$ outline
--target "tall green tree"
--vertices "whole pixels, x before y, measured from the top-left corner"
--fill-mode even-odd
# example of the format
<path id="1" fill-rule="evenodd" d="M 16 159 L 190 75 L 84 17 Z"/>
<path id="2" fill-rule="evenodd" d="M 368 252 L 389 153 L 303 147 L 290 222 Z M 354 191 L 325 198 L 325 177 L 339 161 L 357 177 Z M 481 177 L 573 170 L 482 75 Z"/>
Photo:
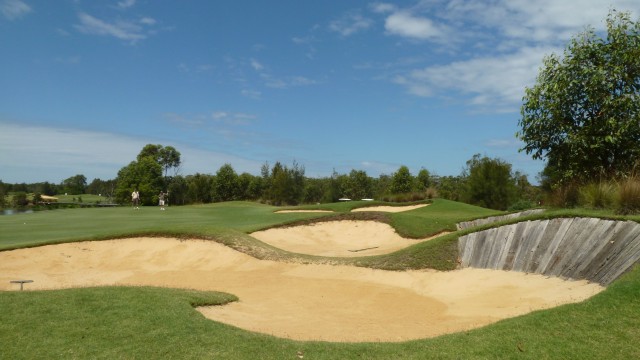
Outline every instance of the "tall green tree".
<path id="1" fill-rule="evenodd" d="M 404 165 L 399 168 L 397 172 L 392 175 L 390 190 L 391 193 L 395 194 L 410 193 L 413 187 L 414 179 L 409 170 L 408 167 Z"/>
<path id="2" fill-rule="evenodd" d="M 303 201 L 305 186 L 305 179 L 304 175 L 305 171 L 304 167 L 294 161 L 292 167 L 283 166 L 280 162 L 276 162 L 271 170 L 270 175 L 265 182 L 268 186 L 266 193 L 266 197 L 273 205 L 296 205 Z M 263 179 L 266 174 L 264 165 L 262 171 Z"/>
<path id="3" fill-rule="evenodd" d="M 564 184 L 576 181 L 585 183 L 596 178 L 610 178 L 626 174 L 631 171 L 640 156 L 640 22 L 631 20 L 629 13 L 612 10 L 606 20 L 607 34 L 603 39 L 591 28 L 572 38 L 562 56 L 554 54 L 545 57 L 535 85 L 525 89 L 519 124 L 521 128 L 517 135 L 525 144 L 521 150 L 535 158 L 547 160 L 545 174 L 554 184 Z"/>
<path id="4" fill-rule="evenodd" d="M 373 195 L 373 183 L 372 179 L 368 176 L 366 172 L 362 170 L 351 170 L 350 174 L 346 179 L 345 184 L 344 195 L 349 198 L 356 199 L 371 198 Z"/>
<path id="5" fill-rule="evenodd" d="M 151 157 L 144 157 L 137 161 L 133 161 L 128 165 L 124 167 L 118 172 L 116 194 L 116 198 L 119 203 L 129 203 L 131 200 L 131 193 L 137 189 L 140 194 L 140 200 L 142 205 L 153 205 L 157 199 L 157 195 L 163 190 L 162 167 Z"/>
<path id="6" fill-rule="evenodd" d="M 464 197 L 466 190 L 466 178 L 461 176 L 437 176 L 433 179 L 439 196 L 445 199 L 456 201 L 462 201 Z"/>
<path id="7" fill-rule="evenodd" d="M 493 159 L 476 154 L 467 163 L 467 168 L 464 172 L 467 174 L 466 183 L 466 196 L 469 203 L 487 208 L 499 210 L 506 210 L 509 206 L 514 201 L 516 193 L 516 181 L 511 172 L 511 165 L 504 161 L 499 159 Z"/>
<path id="8" fill-rule="evenodd" d="M 220 167 L 215 176 L 215 179 L 213 187 L 213 199 L 218 202 L 236 200 L 239 191 L 239 182 L 238 175 L 230 164 L 225 164 Z"/>
<path id="9" fill-rule="evenodd" d="M 418 191 L 423 191 L 427 189 L 432 186 L 432 181 L 430 172 L 426 169 L 425 168 L 421 168 L 416 178 L 416 187 Z"/>
<path id="10" fill-rule="evenodd" d="M 0 183 L 0 209 L 5 207 L 7 205 L 7 201 L 6 197 L 7 193 L 7 187 L 1 180 Z"/>
<path id="11" fill-rule="evenodd" d="M 162 168 L 165 179 L 168 175 L 168 170 L 174 168 L 177 172 L 177 170 L 181 164 L 181 153 L 171 146 L 165 146 L 158 144 L 146 144 L 136 158 L 139 162 L 143 157 L 152 157 Z"/>
<path id="12" fill-rule="evenodd" d="M 84 194 L 87 186 L 87 180 L 85 176 L 81 174 L 76 175 L 65 179 L 61 184 L 64 192 L 71 195 L 75 195 Z"/>
<path id="13" fill-rule="evenodd" d="M 169 194 L 169 200 L 172 205 L 184 205 L 188 203 L 188 185 L 186 180 L 182 175 L 178 175 L 171 178 L 171 180 L 166 188 Z"/>
<path id="14" fill-rule="evenodd" d="M 187 184 L 187 198 L 186 202 L 191 203 L 210 203 L 212 200 L 214 177 L 211 175 L 207 174 L 195 173 L 197 174 L 185 176 L 185 180 Z"/>

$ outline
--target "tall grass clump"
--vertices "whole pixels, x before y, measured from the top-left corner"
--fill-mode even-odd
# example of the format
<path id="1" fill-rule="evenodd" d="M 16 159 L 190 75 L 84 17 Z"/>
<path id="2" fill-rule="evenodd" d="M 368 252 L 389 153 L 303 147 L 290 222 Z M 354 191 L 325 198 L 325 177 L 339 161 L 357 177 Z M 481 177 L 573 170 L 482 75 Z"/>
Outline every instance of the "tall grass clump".
<path id="1" fill-rule="evenodd" d="M 598 209 L 612 209 L 616 202 L 617 189 L 614 183 L 605 181 L 601 181 L 588 184 L 579 188 L 580 204 L 584 207 Z"/>
<path id="2" fill-rule="evenodd" d="M 640 213 L 640 177 L 634 176 L 621 181 L 619 184 L 618 197 L 616 212 L 620 214 L 635 214 Z"/>
<path id="3" fill-rule="evenodd" d="M 579 204 L 580 196 L 579 186 L 576 184 L 569 184 L 554 189 L 546 196 L 545 203 L 551 207 L 564 208 L 573 208 Z"/>

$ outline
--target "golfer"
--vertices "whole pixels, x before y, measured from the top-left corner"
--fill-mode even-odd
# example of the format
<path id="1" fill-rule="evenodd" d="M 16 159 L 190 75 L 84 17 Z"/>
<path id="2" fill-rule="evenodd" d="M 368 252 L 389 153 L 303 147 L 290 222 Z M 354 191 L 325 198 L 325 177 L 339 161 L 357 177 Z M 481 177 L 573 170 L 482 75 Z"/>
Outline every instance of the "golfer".
<path id="1" fill-rule="evenodd" d="M 164 208 L 165 202 L 165 193 L 161 191 L 159 195 L 159 205 L 161 209 L 161 210 L 165 210 L 165 206 Z"/>
<path id="2" fill-rule="evenodd" d="M 139 209 L 139 201 L 140 197 L 139 193 L 136 188 L 132 193 L 132 203 L 134 208 L 135 206 L 135 209 Z"/>

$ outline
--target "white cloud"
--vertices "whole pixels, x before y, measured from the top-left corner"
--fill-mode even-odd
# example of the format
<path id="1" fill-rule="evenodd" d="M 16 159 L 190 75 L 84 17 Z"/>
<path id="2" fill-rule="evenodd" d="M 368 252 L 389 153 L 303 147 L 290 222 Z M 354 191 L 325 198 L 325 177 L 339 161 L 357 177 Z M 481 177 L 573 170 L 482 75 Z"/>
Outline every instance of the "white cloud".
<path id="1" fill-rule="evenodd" d="M 452 0 L 447 3 L 446 11 L 441 14 L 442 18 L 454 21 L 461 21 L 466 24 L 472 23 L 490 29 L 496 29 L 501 36 L 513 39 L 518 39 L 537 42 L 565 42 L 573 35 L 584 30 L 585 26 L 589 25 L 598 30 L 604 30 L 604 20 L 610 9 L 614 8 L 621 11 L 633 11 L 637 17 L 640 10 L 640 2 L 633 0 L 614 0 L 605 2 L 601 0 L 583 0 L 579 4 L 567 1 L 545 0 L 534 1 L 522 0 L 500 0 L 487 3 Z"/>
<path id="2" fill-rule="evenodd" d="M 370 7 L 373 12 L 380 13 L 384 13 L 393 12 L 397 10 L 397 9 L 396 5 L 387 3 L 374 3 L 370 5 Z"/>
<path id="3" fill-rule="evenodd" d="M 518 104 L 521 100 L 525 86 L 529 86 L 533 84 L 544 55 L 558 50 L 551 48 L 539 48 L 524 48 L 512 54 L 483 57 L 441 65 L 431 66 L 411 71 L 395 79 L 396 83 L 405 86 L 410 93 L 419 96 L 429 96 L 450 91 L 454 91 L 471 97 L 470 102 L 474 105 L 485 107 L 490 106 L 500 107 Z"/>
<path id="4" fill-rule="evenodd" d="M 360 31 L 363 31 L 369 28 L 373 24 L 373 20 L 365 17 L 358 13 L 349 13 L 333 21 L 329 25 L 329 29 L 340 34 L 345 37 L 352 35 Z"/>
<path id="5" fill-rule="evenodd" d="M 154 19 L 149 17 L 143 17 L 140 21 L 141 24 L 148 25 L 154 25 L 158 22 Z"/>
<path id="6" fill-rule="evenodd" d="M 257 71 L 260 71 L 264 69 L 264 67 L 261 63 L 254 59 L 251 59 L 251 62 L 250 62 L 253 69 Z"/>
<path id="7" fill-rule="evenodd" d="M 257 116 L 249 114 L 244 113 L 240 113 L 221 111 L 217 111 L 212 113 L 211 118 L 218 122 L 222 122 L 228 125 L 247 125 L 251 123 L 258 118 Z"/>
<path id="8" fill-rule="evenodd" d="M 3 0 L 0 4 L 0 11 L 5 18 L 9 20 L 13 20 L 21 18 L 27 14 L 32 11 L 31 7 L 23 1 L 19 0 Z"/>
<path id="9" fill-rule="evenodd" d="M 405 37 L 422 40 L 442 38 L 446 33 L 443 26 L 437 24 L 428 18 L 422 17 L 418 17 L 408 12 L 401 11 L 391 14 L 385 21 L 385 28 L 388 33 Z"/>
<path id="10" fill-rule="evenodd" d="M 293 87 L 316 85 L 318 81 L 301 76 L 289 76 L 281 78 L 278 78 L 266 73 L 259 74 L 264 82 L 265 86 L 270 88 L 281 89 L 287 89 Z"/>
<path id="11" fill-rule="evenodd" d="M 105 21 L 92 16 L 86 13 L 79 13 L 78 16 L 81 24 L 75 25 L 76 29 L 86 34 L 106 36 L 112 36 L 116 38 L 134 43 L 138 41 L 146 39 L 148 35 L 144 32 L 144 28 L 139 24 L 148 25 L 152 25 L 149 20 L 137 22 L 122 20 L 111 22 Z M 153 20 L 149 18 L 142 18 L 145 19 Z"/>
<path id="12" fill-rule="evenodd" d="M 253 99 L 260 99 L 262 94 L 260 91 L 249 89 L 244 89 L 240 92 L 242 96 Z"/>
<path id="13" fill-rule="evenodd" d="M 222 124 L 230 126 L 242 126 L 249 125 L 257 119 L 256 115 L 238 112 L 220 111 L 214 111 L 209 114 L 188 114 L 186 115 L 174 113 L 165 113 L 164 117 L 171 122 L 184 125 L 191 127 L 205 127 L 214 124 Z M 215 126 L 218 131 L 220 126 Z"/>
<path id="14" fill-rule="evenodd" d="M 451 99 L 486 109 L 492 106 L 494 111 L 515 111 L 520 103 L 525 87 L 533 85 L 544 55 L 561 53 L 568 40 L 590 26 L 599 31 L 604 30 L 606 16 L 612 7 L 620 11 L 631 11 L 634 18 L 640 14 L 640 2 L 628 0 L 614 0 L 606 3 L 601 0 L 585 0 L 579 4 L 552 0 L 531 1 L 527 0 L 496 0 L 487 2 L 460 0 L 423 0 L 411 7 L 402 8 L 386 3 L 376 3 L 370 6 L 371 11 L 385 15 L 385 27 L 387 34 L 405 38 L 430 41 L 441 46 L 428 49 L 456 56 L 453 61 L 411 69 L 395 67 L 393 82 L 402 86 L 411 94 L 422 97 L 447 96 Z M 446 61 L 447 55 L 441 58 Z"/>
<path id="15" fill-rule="evenodd" d="M 135 5 L 136 1 L 137 0 L 122 0 L 124 1 L 119 1 L 117 4 L 119 9 L 126 9 L 131 7 Z"/>
<path id="16" fill-rule="evenodd" d="M 181 153 L 183 175 L 199 173 L 212 173 L 225 163 L 231 163 L 238 172 L 257 173 L 262 163 L 234 155 L 194 148 L 183 144 L 159 141 L 158 139 L 143 139 L 102 132 L 0 123 L 0 166 L 3 170 L 2 181 L 10 183 L 50 181 L 56 183 L 76 174 L 83 174 L 90 180 L 94 178 L 109 179 L 115 178 L 119 170 L 134 160 L 144 145 L 149 143 L 173 146 Z M 34 141 L 24 141 L 29 138 Z"/>

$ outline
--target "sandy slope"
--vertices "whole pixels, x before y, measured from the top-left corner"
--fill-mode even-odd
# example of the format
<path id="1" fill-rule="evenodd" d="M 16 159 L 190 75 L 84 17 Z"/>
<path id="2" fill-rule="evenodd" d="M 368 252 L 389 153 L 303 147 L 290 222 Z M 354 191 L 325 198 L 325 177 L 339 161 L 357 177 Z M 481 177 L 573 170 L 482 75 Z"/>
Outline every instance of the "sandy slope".
<path id="1" fill-rule="evenodd" d="M 276 228 L 255 232 L 251 234 L 255 238 L 284 250 L 298 253 L 322 256 L 339 257 L 355 257 L 385 254 L 399 250 L 422 241 L 430 240 L 431 238 L 417 240 L 407 239 L 398 235 L 392 227 L 387 224 L 374 221 L 329 221 L 300 226 L 281 228 Z"/>
<path id="2" fill-rule="evenodd" d="M 419 205 L 399 206 L 377 206 L 357 208 L 350 211 L 353 212 L 375 211 L 382 212 L 394 212 L 392 213 L 409 211 L 428 206 L 430 204 L 417 204 Z"/>
<path id="3" fill-rule="evenodd" d="M 236 294 L 241 301 L 225 306 L 199 309 L 206 317 L 250 330 L 301 340 L 355 341 L 398 341 L 428 337 L 470 329 L 535 310 L 583 300 L 602 290 L 600 286 L 583 282 L 569 282 L 558 279 L 512 272 L 467 269 L 453 272 L 418 271 L 394 272 L 342 266 L 291 264 L 257 260 L 213 242 L 162 238 L 137 238 L 107 241 L 74 243 L 0 252 L 0 290 L 18 290 L 19 286 L 8 282 L 15 279 L 33 279 L 34 283 L 24 285 L 27 290 L 48 289 L 100 285 L 147 285 L 224 291 Z"/>

